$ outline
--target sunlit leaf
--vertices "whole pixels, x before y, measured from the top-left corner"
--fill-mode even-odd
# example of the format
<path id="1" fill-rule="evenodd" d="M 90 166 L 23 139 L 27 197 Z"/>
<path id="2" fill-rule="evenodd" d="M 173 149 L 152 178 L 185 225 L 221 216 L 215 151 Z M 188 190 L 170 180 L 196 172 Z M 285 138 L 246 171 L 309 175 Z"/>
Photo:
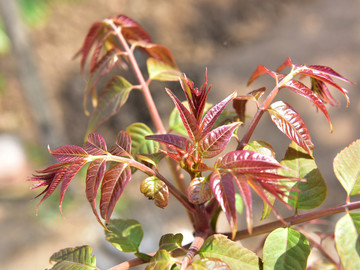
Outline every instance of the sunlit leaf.
<path id="1" fill-rule="evenodd" d="M 266 156 L 273 158 L 275 158 L 275 152 L 272 146 L 269 144 L 263 141 L 253 141 L 244 146 L 243 150 L 247 150 L 259 153 Z"/>
<path id="2" fill-rule="evenodd" d="M 176 262 L 176 260 L 171 256 L 169 252 L 163 249 L 158 250 L 155 255 L 145 269 L 146 270 L 171 270 L 173 266 Z"/>
<path id="3" fill-rule="evenodd" d="M 164 152 L 155 152 L 157 153 L 149 154 L 141 154 L 136 155 L 137 159 L 144 162 L 148 163 L 157 167 L 160 162 L 166 155 Z"/>
<path id="4" fill-rule="evenodd" d="M 145 136 L 153 135 L 152 131 L 148 126 L 143 123 L 132 123 L 126 130 L 126 132 L 130 135 L 132 143 L 131 144 L 131 154 L 132 156 L 136 156 L 138 154 L 148 154 L 155 153 L 158 149 L 159 147 L 157 142 L 149 140 L 146 140 Z"/>
<path id="5" fill-rule="evenodd" d="M 280 163 L 292 170 L 281 170 L 281 174 L 287 176 L 302 178 L 307 180 L 304 182 L 299 182 L 295 184 L 288 183 L 288 185 L 295 187 L 299 190 L 290 191 L 290 197 L 286 198 L 285 200 L 296 209 L 310 209 L 320 206 L 325 199 L 327 192 L 327 186 L 313 158 L 303 149 L 293 142 L 292 142 L 287 150 L 284 158 Z"/>
<path id="6" fill-rule="evenodd" d="M 222 152 L 225 148 L 229 142 L 232 136 L 234 131 L 241 123 L 239 122 L 235 122 L 230 124 L 221 126 L 213 130 L 206 134 L 205 135 L 199 142 L 199 146 L 198 148 L 202 157 L 205 158 L 211 158 L 216 156 Z"/>
<path id="7" fill-rule="evenodd" d="M 154 58 L 148 58 L 147 62 L 147 66 L 149 77 L 149 78 L 153 80 L 166 81 L 177 81 L 182 75 L 180 71 L 172 66 L 166 63 Z"/>
<path id="8" fill-rule="evenodd" d="M 69 248 L 63 249 L 53 254 L 50 258 L 50 262 L 55 263 L 55 265 L 50 269 L 55 270 L 69 270 L 67 269 L 76 270 L 97 270 L 96 264 L 96 260 L 95 256 L 92 256 L 92 248 L 88 246 L 79 246 L 81 247 Z"/>
<path id="9" fill-rule="evenodd" d="M 118 113 L 127 100 L 130 93 L 134 86 L 121 76 L 117 76 L 112 78 L 104 89 L 100 94 L 98 104 L 91 116 L 88 127 L 88 132 L 90 132 L 96 128 L 102 123 L 108 119 L 112 116 Z"/>
<path id="10" fill-rule="evenodd" d="M 169 252 L 179 248 L 182 248 L 183 235 L 179 233 L 177 234 L 166 234 L 161 237 L 159 243 L 159 249 L 163 249 Z"/>
<path id="11" fill-rule="evenodd" d="M 311 140 L 309 132 L 304 122 L 299 115 L 294 110 L 291 106 L 286 103 L 282 101 L 278 101 L 270 105 L 268 111 L 272 120 L 275 124 L 288 138 L 296 143 L 306 151 L 310 155 L 312 155 L 312 150 L 314 146 Z"/>
<path id="12" fill-rule="evenodd" d="M 235 189 L 232 177 L 229 173 L 222 175 L 216 171 L 210 175 L 210 184 L 214 195 L 226 216 L 231 228 L 232 232 L 232 236 L 234 237 L 237 229 L 237 218 L 235 204 Z"/>
<path id="13" fill-rule="evenodd" d="M 277 197 L 273 196 L 270 192 L 265 191 L 266 197 L 267 195 L 267 199 L 271 204 L 270 206 L 267 202 L 263 201 L 263 209 L 262 214 L 260 220 L 265 220 L 270 214 L 272 209 L 271 205 L 274 205 L 276 198 Z"/>
<path id="14" fill-rule="evenodd" d="M 149 140 L 153 140 L 164 144 L 172 148 L 184 150 L 188 149 L 187 148 L 192 146 L 192 142 L 188 139 L 184 137 L 172 134 L 153 134 L 155 135 L 146 136 L 146 139 Z"/>
<path id="15" fill-rule="evenodd" d="M 265 242 L 263 252 L 263 256 L 264 270 L 275 270 L 280 269 L 284 270 L 288 269 L 295 270 L 302 270 L 306 269 L 307 261 L 308 257 L 310 253 L 310 248 L 309 243 L 305 236 L 301 233 L 293 229 L 289 228 L 279 228 L 270 233 Z"/>
<path id="16" fill-rule="evenodd" d="M 234 92 L 222 101 L 221 102 L 216 104 L 206 113 L 201 122 L 200 128 L 201 132 L 201 137 L 202 137 L 208 133 L 211 129 L 225 108 L 228 103 L 236 97 L 236 92 Z"/>
<path id="17" fill-rule="evenodd" d="M 240 194 L 239 193 L 235 193 L 235 205 L 236 211 L 240 214 L 244 213 L 243 212 L 244 203 Z"/>
<path id="18" fill-rule="evenodd" d="M 335 240 L 336 248 L 338 252 L 341 262 L 345 269 L 358 269 L 360 262 L 360 244 L 359 240 L 360 234 L 360 213 L 347 213 L 336 223 L 335 230 Z"/>
<path id="19" fill-rule="evenodd" d="M 202 259 L 207 258 L 211 260 L 218 259 L 225 263 L 229 266 L 229 269 L 236 270 L 241 270 L 245 269 L 250 270 L 260 270 L 261 266 L 258 258 L 255 253 L 245 248 L 240 244 L 232 241 L 228 239 L 222 235 L 216 234 L 207 238 L 207 239 L 201 248 L 199 254 Z"/>
<path id="20" fill-rule="evenodd" d="M 153 42 L 137 42 L 133 45 L 139 47 L 152 58 L 153 58 L 162 62 L 173 69 L 174 70 L 178 70 L 175 60 L 170 50 L 166 47 L 162 45 L 151 43 Z"/>
<path id="21" fill-rule="evenodd" d="M 284 62 L 284 63 L 279 66 L 276 71 L 276 72 L 280 72 L 284 69 L 288 67 L 292 67 L 293 65 L 293 64 L 290 58 L 288 57 Z"/>
<path id="22" fill-rule="evenodd" d="M 111 243 L 114 247 L 123 252 L 138 252 L 139 246 L 143 238 L 143 231 L 141 225 L 138 221 L 130 219 L 129 220 L 119 219 L 111 219 L 107 227 L 109 229 L 105 230 L 106 240 Z"/>
<path id="23" fill-rule="evenodd" d="M 204 258 L 202 259 L 197 261 L 193 261 L 192 264 L 192 269 L 195 270 L 231 270 L 231 268 L 224 262 L 219 259 L 213 258 Z"/>
<path id="24" fill-rule="evenodd" d="M 116 204 L 124 189 L 127 184 L 130 180 L 131 176 L 131 169 L 127 164 L 123 163 L 119 163 L 106 172 L 103 179 L 101 188 L 100 212 L 103 219 L 104 218 L 106 223 L 108 223 Z"/>
<path id="25" fill-rule="evenodd" d="M 360 194 L 360 139 L 358 139 L 340 152 L 335 158 L 333 164 L 335 174 L 337 178 L 349 196 L 352 195 Z"/>
<path id="26" fill-rule="evenodd" d="M 200 133 L 200 132 L 197 121 L 193 114 L 186 108 L 184 104 L 182 104 L 178 98 L 168 89 L 166 89 L 167 92 L 173 101 L 178 111 L 183 124 L 187 132 L 189 137 L 194 141 L 199 139 Z"/>
<path id="27" fill-rule="evenodd" d="M 275 80 L 278 76 L 281 77 L 285 76 L 276 72 L 272 71 L 264 66 L 262 65 L 258 65 L 257 68 L 252 75 L 249 80 L 247 84 L 248 86 L 259 77 L 265 74 L 267 74 L 274 78 Z"/>
<path id="28" fill-rule="evenodd" d="M 333 128 L 331 120 L 324 103 L 314 92 L 301 82 L 294 80 L 290 80 L 284 85 L 288 88 L 297 94 L 298 94 L 308 99 L 324 114 L 327 119 L 329 123 L 331 132 L 332 132 Z"/>
<path id="29" fill-rule="evenodd" d="M 202 177 L 197 177 L 193 179 L 192 179 L 188 187 L 188 198 L 190 202 L 196 204 L 200 204 L 204 203 L 212 198 L 213 196 L 212 190 L 210 184 L 208 180 L 208 178 Z"/>
<path id="30" fill-rule="evenodd" d="M 140 188 L 141 193 L 142 193 L 148 198 L 152 200 L 154 200 L 154 204 L 158 207 L 163 208 L 167 206 L 168 204 L 169 195 L 169 191 L 167 185 L 162 181 L 156 177 L 152 176 L 147 178 L 141 183 Z"/>

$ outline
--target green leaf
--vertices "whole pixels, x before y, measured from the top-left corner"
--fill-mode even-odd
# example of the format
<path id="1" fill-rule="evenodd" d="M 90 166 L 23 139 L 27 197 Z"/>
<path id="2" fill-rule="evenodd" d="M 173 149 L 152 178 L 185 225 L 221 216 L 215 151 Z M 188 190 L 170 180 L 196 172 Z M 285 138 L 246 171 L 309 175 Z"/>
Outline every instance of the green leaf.
<path id="1" fill-rule="evenodd" d="M 147 59 L 147 68 L 149 76 L 152 80 L 165 81 L 178 81 L 182 74 L 181 73 L 177 68 L 162 61 L 151 57 Z"/>
<path id="2" fill-rule="evenodd" d="M 92 251 L 92 248 L 88 246 L 79 246 L 81 247 L 69 248 L 63 249 L 58 252 L 54 253 L 50 258 L 50 262 L 55 262 L 56 264 L 50 269 L 55 270 L 89 270 L 100 269 L 96 267 L 96 257 L 91 255 Z"/>
<path id="3" fill-rule="evenodd" d="M 293 229 L 289 228 L 279 228 L 270 233 L 265 242 L 263 252 L 263 256 L 264 270 L 275 270 L 280 269 L 285 270 L 289 269 L 294 270 L 302 270 L 306 269 L 307 259 L 310 253 L 310 247 L 308 241 L 304 235 L 297 231 Z"/>
<path id="4" fill-rule="evenodd" d="M 322 204 L 326 197 L 327 191 L 326 184 L 313 158 L 302 148 L 293 142 L 289 146 L 284 158 L 280 163 L 294 171 L 286 170 L 281 170 L 280 174 L 295 177 L 306 179 L 306 182 L 297 182 L 294 187 L 298 188 L 299 192 L 295 190 L 290 193 L 291 198 L 285 198 L 286 201 L 296 209 L 312 209 Z M 294 184 L 288 183 L 290 185 Z"/>
<path id="5" fill-rule="evenodd" d="M 272 208 L 267 202 L 263 201 L 263 210 L 262 215 L 260 219 L 260 220 L 264 220 L 265 219 L 270 215 Z M 276 198 L 275 196 L 274 196 L 269 192 L 265 190 L 265 194 L 268 200 L 271 204 L 272 205 L 274 205 Z"/>
<path id="6" fill-rule="evenodd" d="M 141 193 L 142 193 L 148 198 L 152 200 L 154 200 L 154 204 L 158 207 L 163 208 L 167 206 L 168 204 L 169 195 L 169 191 L 167 185 L 161 180 L 154 176 L 152 176 L 147 178 L 141 183 L 140 188 Z"/>
<path id="7" fill-rule="evenodd" d="M 132 123 L 126 130 L 126 131 L 130 136 L 132 141 L 131 146 L 131 154 L 132 156 L 136 156 L 138 154 L 150 154 L 154 153 L 158 150 L 159 146 L 159 145 L 156 141 L 148 140 L 145 139 L 145 136 L 152 135 L 153 133 L 152 131 L 146 124 L 142 123 Z"/>
<path id="8" fill-rule="evenodd" d="M 348 196 L 353 195 L 360 194 L 360 139 L 357 140 L 350 145 L 344 149 L 335 157 L 333 165 L 335 174 L 341 184 L 347 192 Z"/>
<path id="9" fill-rule="evenodd" d="M 182 248 L 183 235 L 179 233 L 177 234 L 166 234 L 161 237 L 159 244 L 159 249 L 163 249 L 169 252 L 179 248 Z"/>
<path id="10" fill-rule="evenodd" d="M 172 257 L 168 251 L 161 249 L 155 255 L 148 266 L 144 269 L 149 270 L 171 270 L 173 266 L 176 262 L 176 260 Z"/>
<path id="11" fill-rule="evenodd" d="M 130 93 L 133 89 L 133 85 L 124 78 L 120 76 L 117 76 L 112 78 L 101 93 L 99 97 L 98 103 L 96 107 L 91 116 L 88 127 L 87 133 L 89 133 L 98 127 L 102 123 L 104 122 L 112 116 L 118 113 L 127 100 Z"/>
<path id="12" fill-rule="evenodd" d="M 360 262 L 360 243 L 359 239 L 360 231 L 360 213 L 348 213 L 340 219 L 337 223 L 335 227 L 335 242 L 338 253 L 345 270 L 352 269 L 358 269 Z"/>
<path id="13" fill-rule="evenodd" d="M 203 259 L 196 261 L 193 262 L 192 265 L 193 270 L 231 270 L 231 268 L 224 262 L 218 259 L 212 258 L 211 259 L 207 258 L 203 258 Z"/>
<path id="14" fill-rule="evenodd" d="M 114 247 L 123 252 L 138 252 L 138 248 L 142 240 L 143 236 L 143 231 L 140 223 L 135 220 L 111 219 L 108 226 L 107 225 L 108 230 L 105 230 L 106 240 L 111 243 Z"/>
<path id="15" fill-rule="evenodd" d="M 270 157 L 275 158 L 275 154 L 274 150 L 271 145 L 263 141 L 252 141 L 243 148 L 243 150 L 248 150 L 256 152 Z"/>
<path id="16" fill-rule="evenodd" d="M 244 213 L 243 212 L 243 209 L 244 205 L 241 195 L 239 193 L 235 193 L 235 205 L 236 211 L 240 214 Z"/>
<path id="17" fill-rule="evenodd" d="M 205 242 L 201 248 L 199 252 L 201 259 L 205 258 L 214 259 L 218 259 L 222 261 L 228 265 L 230 269 L 235 270 L 241 270 L 245 269 L 249 270 L 256 269 L 261 269 L 258 256 L 251 251 L 245 248 L 241 245 L 228 239 L 222 235 L 216 234 L 209 237 Z"/>

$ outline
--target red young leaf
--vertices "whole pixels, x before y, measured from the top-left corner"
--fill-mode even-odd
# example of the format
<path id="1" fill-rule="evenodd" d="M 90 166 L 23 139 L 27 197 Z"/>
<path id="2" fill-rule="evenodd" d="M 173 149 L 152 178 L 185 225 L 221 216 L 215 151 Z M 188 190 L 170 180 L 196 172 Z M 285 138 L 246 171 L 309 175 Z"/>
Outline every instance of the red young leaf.
<path id="1" fill-rule="evenodd" d="M 335 77 L 348 83 L 353 84 L 354 84 L 353 82 L 347 79 L 335 71 L 331 68 L 326 66 L 318 65 L 309 65 L 308 67 L 315 70 L 319 71 L 323 74 L 325 74 L 329 76 Z"/>
<path id="2" fill-rule="evenodd" d="M 247 180 L 247 176 L 244 174 L 233 174 L 234 178 L 239 190 L 241 196 L 244 202 L 245 207 L 246 211 L 246 217 L 247 227 L 250 234 L 252 233 L 253 216 L 252 203 L 252 196 L 250 187 Z"/>
<path id="3" fill-rule="evenodd" d="M 86 163 L 86 161 L 77 161 L 79 162 L 72 163 L 70 166 L 66 167 L 66 169 L 64 173 L 61 178 L 62 178 L 62 181 L 60 189 L 60 196 L 59 207 L 61 214 L 62 212 L 62 202 L 66 191 L 70 183 L 73 179 L 74 177 L 79 171 Z"/>
<path id="4" fill-rule="evenodd" d="M 286 103 L 282 101 L 277 101 L 270 106 L 268 110 L 270 115 L 271 119 L 275 124 L 289 139 L 293 141 L 301 147 L 312 157 L 312 151 L 314 147 L 308 130 L 304 122 L 298 114 L 294 110 L 291 106 Z"/>
<path id="5" fill-rule="evenodd" d="M 338 84 L 334 82 L 330 76 L 333 76 L 340 79 L 344 80 L 344 81 L 352 83 L 352 82 L 343 77 L 331 69 L 332 68 L 323 67 L 323 70 L 320 69 L 321 66 L 314 66 L 317 68 L 313 68 L 304 66 L 299 66 L 298 69 L 299 74 L 306 75 L 314 78 L 324 82 L 325 83 L 329 84 L 339 90 L 345 97 L 347 101 L 347 106 L 350 103 L 349 98 L 347 95 L 347 90 L 346 90 L 338 85 Z M 333 75 L 331 71 L 335 72 L 334 73 Z"/>
<path id="6" fill-rule="evenodd" d="M 102 224 L 99 217 L 96 207 L 96 197 L 99 186 L 104 176 L 106 168 L 106 160 L 104 159 L 97 159 L 90 163 L 90 164 L 87 171 L 86 180 L 86 196 L 99 223 Z"/>
<path id="7" fill-rule="evenodd" d="M 305 85 L 302 83 L 298 81 L 294 80 L 289 80 L 284 86 L 288 88 L 294 92 L 308 99 L 324 114 L 327 119 L 329 123 L 331 132 L 332 132 L 333 128 L 330 118 L 325 105 L 321 99 L 312 91 Z"/>
<path id="8" fill-rule="evenodd" d="M 311 78 L 311 89 L 315 94 L 319 96 L 319 97 L 326 105 L 327 103 L 333 106 L 339 107 L 340 103 L 335 99 L 334 99 L 325 83 L 324 82 L 314 78 Z"/>
<path id="9" fill-rule="evenodd" d="M 203 118 L 200 127 L 201 133 L 201 137 L 205 136 L 211 129 L 216 121 L 219 117 L 222 112 L 225 108 L 228 103 L 236 97 L 236 91 L 230 95 L 222 101 L 219 103 L 213 106 L 206 114 Z"/>
<path id="10" fill-rule="evenodd" d="M 242 123 L 238 122 L 235 122 L 230 124 L 221 126 L 211 131 L 204 136 L 199 142 L 198 150 L 203 158 L 211 158 L 216 156 L 222 152 L 225 148 L 229 142 L 235 129 Z"/>
<path id="11" fill-rule="evenodd" d="M 186 77 L 180 80 L 181 85 L 184 92 L 189 105 L 189 107 L 192 113 L 195 117 L 198 123 L 200 124 L 200 123 L 206 103 L 207 97 L 211 87 L 211 84 L 208 88 L 207 83 L 207 72 L 206 70 L 205 77 L 205 81 L 203 85 L 199 89 L 195 87 L 194 86 L 194 82 L 186 78 Z"/>
<path id="12" fill-rule="evenodd" d="M 231 228 L 233 237 L 235 236 L 237 228 L 237 218 L 235 204 L 235 190 L 231 174 L 227 173 L 220 175 L 219 171 L 214 171 L 210 176 L 210 183 L 213 193 L 215 197 L 225 214 L 227 218 Z"/>
<path id="13" fill-rule="evenodd" d="M 284 69 L 288 67 L 292 67 L 293 65 L 293 64 L 290 58 L 288 57 L 284 62 L 284 63 L 277 68 L 276 72 L 280 72 Z"/>
<path id="14" fill-rule="evenodd" d="M 72 145 L 64 145 L 52 150 L 49 149 L 50 154 L 56 159 L 59 161 L 64 162 L 71 162 L 82 161 L 86 160 L 89 155 L 84 149 L 78 146 Z"/>
<path id="15" fill-rule="evenodd" d="M 238 173 L 242 172 L 243 173 L 258 173 L 266 171 L 280 168 L 284 168 L 284 166 L 280 164 L 277 160 L 268 156 L 255 152 L 247 150 L 239 150 L 233 151 L 228 153 L 221 157 L 216 161 L 215 167 L 223 169 L 236 169 Z"/>
<path id="16" fill-rule="evenodd" d="M 88 136 L 87 140 L 84 145 L 84 148 L 87 153 L 91 155 L 106 155 L 107 153 L 107 148 L 106 143 L 104 139 L 100 134 L 94 133 L 90 133 Z"/>
<path id="17" fill-rule="evenodd" d="M 101 188 L 100 212 L 103 219 L 105 219 L 106 224 L 108 224 L 113 211 L 115 206 L 125 187 L 130 180 L 131 176 L 131 170 L 127 163 L 121 163 L 116 165 L 105 173 Z"/>
<path id="18" fill-rule="evenodd" d="M 150 43 L 139 42 L 135 44 L 136 46 L 142 48 L 149 56 L 159 60 L 176 69 L 178 69 L 174 58 L 170 50 L 166 47 L 162 45 Z"/>
<path id="19" fill-rule="evenodd" d="M 166 90 L 169 95 L 173 101 L 179 112 L 180 117 L 186 129 L 189 136 L 193 141 L 197 141 L 199 139 L 200 133 L 200 132 L 197 121 L 193 114 L 190 113 L 190 112 L 170 90 L 166 88 Z"/>
<path id="20" fill-rule="evenodd" d="M 149 140 L 154 140 L 158 142 L 162 143 L 168 146 L 173 149 L 187 150 L 188 149 L 192 146 L 192 142 L 186 138 L 181 136 L 170 134 L 157 134 L 155 135 L 151 135 L 144 137 Z"/>
<path id="21" fill-rule="evenodd" d="M 120 131 L 117 136 L 116 143 L 116 145 L 115 145 L 111 148 L 110 153 L 114 155 L 121 156 L 125 154 L 125 155 L 129 155 L 131 152 L 131 136 L 127 133 L 124 131 Z"/>
<path id="22" fill-rule="evenodd" d="M 188 198 L 191 203 L 198 204 L 202 204 L 206 202 L 211 199 L 212 199 L 213 195 L 210 184 L 207 178 L 203 177 L 197 177 L 193 179 L 192 179 L 189 185 L 188 190 Z"/>
<path id="23" fill-rule="evenodd" d="M 248 86 L 259 77 L 265 74 L 268 74 L 275 79 L 279 78 L 283 78 L 284 76 L 284 75 L 273 71 L 269 69 L 262 65 L 258 65 L 257 68 L 252 75 L 249 80 L 247 84 Z"/>

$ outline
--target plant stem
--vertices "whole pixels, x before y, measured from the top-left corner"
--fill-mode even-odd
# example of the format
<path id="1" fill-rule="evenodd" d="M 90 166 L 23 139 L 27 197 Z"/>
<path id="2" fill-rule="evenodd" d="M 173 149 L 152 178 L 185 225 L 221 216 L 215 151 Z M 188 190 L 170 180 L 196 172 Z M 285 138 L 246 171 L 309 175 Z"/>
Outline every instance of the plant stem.
<path id="1" fill-rule="evenodd" d="M 191 263 L 193 258 L 200 249 L 208 235 L 208 233 L 206 232 L 198 232 L 200 233 L 196 234 L 194 240 L 191 245 L 186 255 L 183 259 L 182 264 L 180 270 L 185 270 L 187 269 L 189 264 Z"/>
<path id="2" fill-rule="evenodd" d="M 164 126 L 154 101 L 147 83 L 146 82 L 139 67 L 134 55 L 133 50 L 131 50 L 127 42 L 121 32 L 120 28 L 115 25 L 113 21 L 109 20 L 105 20 L 114 30 L 117 36 L 129 58 L 130 63 L 142 89 L 142 93 L 154 125 L 158 133 L 162 134 L 166 134 L 166 130 Z M 183 193 L 187 193 L 187 187 L 185 183 L 183 175 L 178 164 L 174 161 L 168 158 L 169 166 L 175 180 L 177 186 Z"/>
<path id="3" fill-rule="evenodd" d="M 140 258 L 134 258 L 134 259 L 127 261 L 126 261 L 108 269 L 109 270 L 126 270 L 132 267 L 146 263 L 148 262 Z M 152 253 L 147 255 L 151 256 L 153 256 L 156 254 L 154 253 Z"/>
<path id="4" fill-rule="evenodd" d="M 351 203 L 340 205 L 321 210 L 315 211 L 301 215 L 294 216 L 283 219 L 291 226 L 307 222 L 312 220 L 329 216 L 339 213 L 345 212 L 356 209 L 360 209 L 360 201 Z M 253 228 L 252 234 L 249 234 L 248 230 L 242 230 L 237 232 L 234 240 L 240 240 L 270 232 L 278 228 L 282 228 L 287 227 L 283 222 L 278 220 L 273 222 L 258 226 Z M 231 233 L 224 233 L 225 236 L 231 237 Z"/>

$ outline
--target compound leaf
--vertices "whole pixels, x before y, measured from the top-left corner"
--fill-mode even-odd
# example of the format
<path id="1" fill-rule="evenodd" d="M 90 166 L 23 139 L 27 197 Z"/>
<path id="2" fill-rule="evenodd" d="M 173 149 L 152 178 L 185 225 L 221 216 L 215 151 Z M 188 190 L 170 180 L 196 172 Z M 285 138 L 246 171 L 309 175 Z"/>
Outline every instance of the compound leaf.
<path id="1" fill-rule="evenodd" d="M 78 146 L 74 145 L 63 145 L 53 150 L 49 149 L 50 154 L 57 160 L 62 162 L 66 162 L 70 163 L 80 161 L 85 161 L 86 159 L 89 155 L 84 149 Z"/>
<path id="2" fill-rule="evenodd" d="M 164 62 L 154 58 L 151 57 L 147 59 L 147 66 L 149 77 L 149 78 L 153 80 L 164 81 L 177 81 L 181 76 L 181 72 L 176 68 Z"/>
<path id="3" fill-rule="evenodd" d="M 335 227 L 335 242 L 338 253 L 345 270 L 346 269 L 357 269 L 360 264 L 360 244 L 359 240 L 360 234 L 360 213 L 348 213 L 340 219 L 337 223 Z"/>
<path id="4" fill-rule="evenodd" d="M 92 251 L 92 248 L 88 246 L 79 246 L 81 247 L 69 248 L 63 249 L 53 254 L 50 258 L 50 261 L 56 264 L 50 269 L 55 270 L 89 270 L 100 269 L 96 267 L 96 257 L 91 255 Z"/>
<path id="5" fill-rule="evenodd" d="M 346 191 L 348 196 L 353 195 L 360 194 L 360 139 L 358 139 L 340 152 L 335 158 L 333 164 L 335 174 L 337 178 Z"/>
<path id="6" fill-rule="evenodd" d="M 207 238 L 207 239 L 201 248 L 199 252 L 201 259 L 207 258 L 211 260 L 220 260 L 230 267 L 223 269 L 241 270 L 245 269 L 250 270 L 257 270 L 261 269 L 259 264 L 259 260 L 258 256 L 238 243 L 229 240 L 226 236 L 215 234 Z"/>
<path id="7" fill-rule="evenodd" d="M 310 247 L 308 241 L 305 236 L 301 233 L 293 229 L 289 228 L 279 228 L 270 233 L 265 242 L 263 252 L 263 256 L 264 270 L 279 270 L 277 269 L 285 270 L 289 269 L 294 270 L 302 270 L 306 269 L 307 259 L 310 253 Z"/>
<path id="8" fill-rule="evenodd" d="M 141 225 L 138 221 L 130 219 L 129 220 L 119 219 L 111 219 L 107 227 L 109 230 L 105 230 L 106 240 L 111 243 L 114 247 L 123 252 L 137 252 L 140 244 L 143 238 L 143 231 Z"/>
<path id="9" fill-rule="evenodd" d="M 87 138 L 87 140 L 84 145 L 84 148 L 87 153 L 91 155 L 103 155 L 107 154 L 107 148 L 106 143 L 104 139 L 100 134 L 94 133 L 90 133 Z"/>

